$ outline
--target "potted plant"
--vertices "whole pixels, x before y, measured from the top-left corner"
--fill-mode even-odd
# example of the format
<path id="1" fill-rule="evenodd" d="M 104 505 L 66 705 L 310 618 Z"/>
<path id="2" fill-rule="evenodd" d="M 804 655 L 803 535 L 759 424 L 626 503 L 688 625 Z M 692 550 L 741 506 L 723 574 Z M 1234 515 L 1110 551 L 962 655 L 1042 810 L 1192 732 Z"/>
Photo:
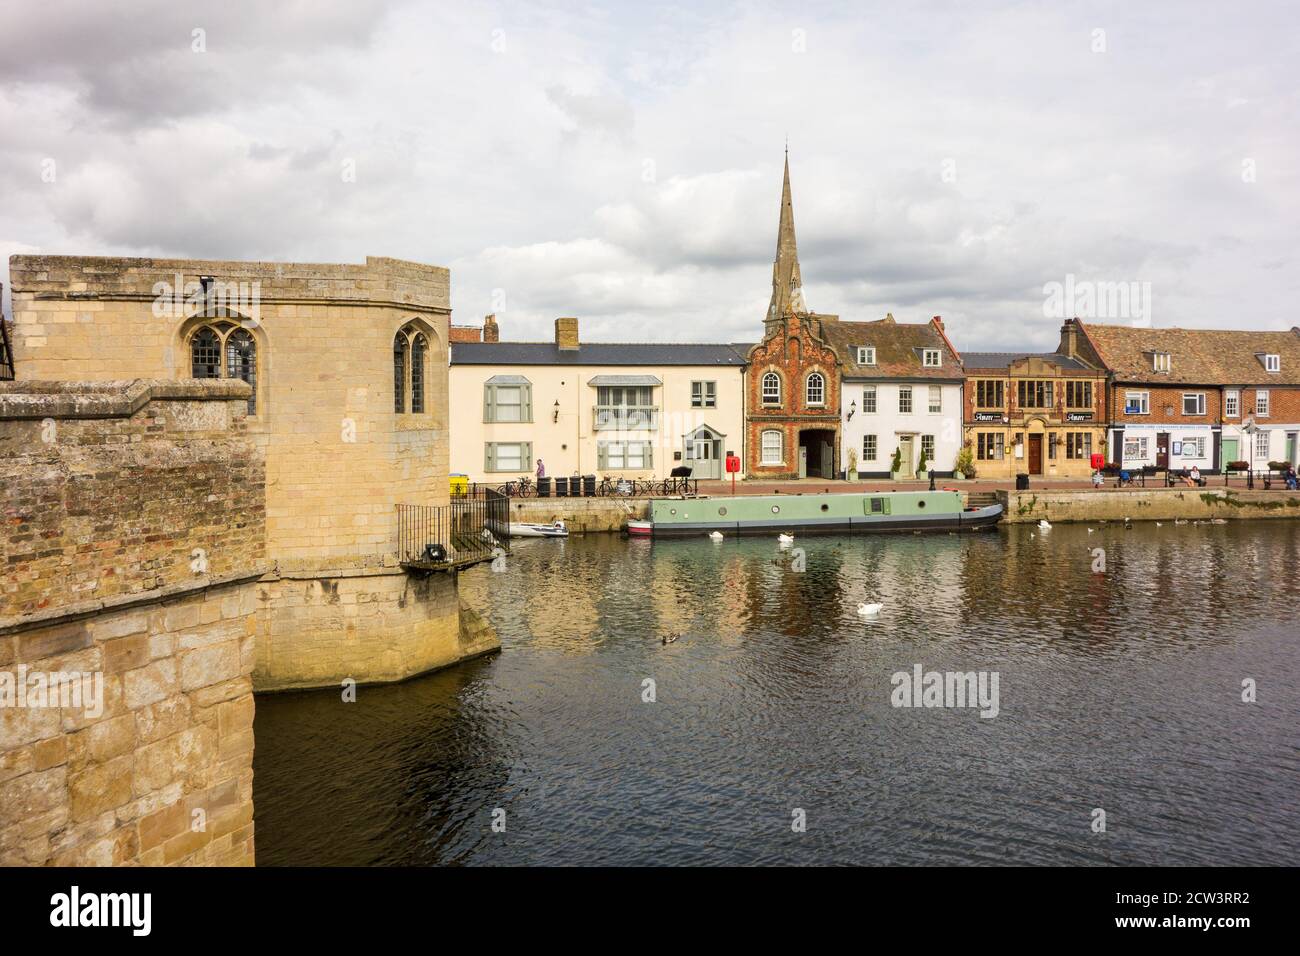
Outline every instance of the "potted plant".
<path id="1" fill-rule="evenodd" d="M 897 447 L 896 448 L 891 461 L 891 479 L 896 481 L 899 477 L 902 462 L 901 449 Z"/>
<path id="2" fill-rule="evenodd" d="M 966 442 L 959 451 L 954 463 L 953 476 L 955 480 L 963 480 L 969 477 L 973 477 L 973 456 L 970 444 Z"/>
<path id="3" fill-rule="evenodd" d="M 855 449 L 850 449 L 848 453 L 848 462 L 847 477 L 849 481 L 857 481 L 857 454 Z"/>
<path id="4" fill-rule="evenodd" d="M 925 449 L 922 449 L 919 455 L 916 474 L 918 479 L 923 480 L 928 480 L 927 461 Z"/>

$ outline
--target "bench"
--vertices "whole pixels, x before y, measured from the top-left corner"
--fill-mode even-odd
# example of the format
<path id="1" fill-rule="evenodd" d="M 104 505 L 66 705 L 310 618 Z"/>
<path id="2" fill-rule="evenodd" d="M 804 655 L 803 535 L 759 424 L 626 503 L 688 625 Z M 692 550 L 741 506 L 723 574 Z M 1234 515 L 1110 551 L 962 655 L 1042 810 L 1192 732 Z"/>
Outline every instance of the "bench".
<path id="1" fill-rule="evenodd" d="M 1169 487 L 1184 483 L 1185 479 L 1189 477 L 1189 469 L 1166 469 L 1165 486 Z M 1196 486 L 1201 487 L 1206 487 L 1206 476 L 1200 475 L 1196 480 Z"/>

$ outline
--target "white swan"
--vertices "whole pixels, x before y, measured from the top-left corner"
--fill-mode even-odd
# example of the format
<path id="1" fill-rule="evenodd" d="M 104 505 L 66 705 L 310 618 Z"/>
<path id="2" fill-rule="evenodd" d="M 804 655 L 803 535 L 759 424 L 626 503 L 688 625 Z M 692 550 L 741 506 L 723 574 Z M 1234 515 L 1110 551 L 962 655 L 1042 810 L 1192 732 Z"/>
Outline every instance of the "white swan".
<path id="1" fill-rule="evenodd" d="M 789 534 L 781 533 L 778 536 L 779 543 L 784 544 L 792 544 L 794 540 L 794 536 Z"/>
<path id="2" fill-rule="evenodd" d="M 715 542 L 722 541 L 724 538 L 723 534 L 717 531 L 714 531 L 709 534 L 710 539 Z"/>
<path id="3" fill-rule="evenodd" d="M 1049 530 L 1053 527 L 1047 519 L 1039 519 L 1038 527 L 1043 530 Z"/>
<path id="4" fill-rule="evenodd" d="M 1086 533 L 1090 534 L 1094 533 L 1095 529 L 1091 528 L 1088 528 Z"/>
<path id="5" fill-rule="evenodd" d="M 870 604 L 860 603 L 858 606 L 858 614 L 862 616 L 873 616 L 879 613 L 883 606 L 881 603 L 874 603 Z"/>

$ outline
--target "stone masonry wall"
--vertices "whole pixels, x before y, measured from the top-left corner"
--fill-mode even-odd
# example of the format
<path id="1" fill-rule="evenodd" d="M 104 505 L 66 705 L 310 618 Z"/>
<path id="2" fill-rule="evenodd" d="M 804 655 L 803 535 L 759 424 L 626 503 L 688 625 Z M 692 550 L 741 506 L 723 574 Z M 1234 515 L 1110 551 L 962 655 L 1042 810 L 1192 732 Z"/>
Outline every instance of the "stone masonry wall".
<path id="1" fill-rule="evenodd" d="M 0 598 L 0 865 L 251 864 L 254 858 L 252 787 L 253 719 L 252 672 L 260 622 L 257 580 L 264 573 L 262 459 L 243 427 L 248 387 L 241 382 L 19 383 L 0 385 L 0 476 L 5 534 L 0 540 L 4 585 Z"/>
<path id="2" fill-rule="evenodd" d="M 1204 488 L 1137 489 L 1121 491 L 1059 490 L 1001 491 L 997 493 L 1005 508 L 1004 521 L 1011 523 L 1035 523 L 1044 518 L 1052 522 L 1146 520 L 1232 520 L 1274 518 L 1300 518 L 1300 493 L 1281 490 L 1251 491 L 1214 487 L 1212 483 Z"/>

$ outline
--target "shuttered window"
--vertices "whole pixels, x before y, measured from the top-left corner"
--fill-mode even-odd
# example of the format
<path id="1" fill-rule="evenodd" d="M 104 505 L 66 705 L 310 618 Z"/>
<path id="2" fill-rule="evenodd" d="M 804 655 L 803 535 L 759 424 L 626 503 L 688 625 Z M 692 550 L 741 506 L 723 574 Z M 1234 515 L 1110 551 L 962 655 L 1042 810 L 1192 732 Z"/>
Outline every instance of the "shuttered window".
<path id="1" fill-rule="evenodd" d="M 531 384 L 526 382 L 510 384 L 499 384 L 488 382 L 484 387 L 484 416 L 483 421 L 488 423 L 501 422 L 506 423 L 533 422 Z"/>
<path id="2" fill-rule="evenodd" d="M 601 470 L 648 470 L 653 468 L 653 444 L 647 441 L 599 441 L 597 445 L 597 467 Z"/>
<path id="3" fill-rule="evenodd" d="M 511 443 L 486 443 L 485 448 L 485 472 L 504 472 L 523 473 L 531 470 L 532 456 L 532 446 L 530 442 L 515 442 Z"/>

